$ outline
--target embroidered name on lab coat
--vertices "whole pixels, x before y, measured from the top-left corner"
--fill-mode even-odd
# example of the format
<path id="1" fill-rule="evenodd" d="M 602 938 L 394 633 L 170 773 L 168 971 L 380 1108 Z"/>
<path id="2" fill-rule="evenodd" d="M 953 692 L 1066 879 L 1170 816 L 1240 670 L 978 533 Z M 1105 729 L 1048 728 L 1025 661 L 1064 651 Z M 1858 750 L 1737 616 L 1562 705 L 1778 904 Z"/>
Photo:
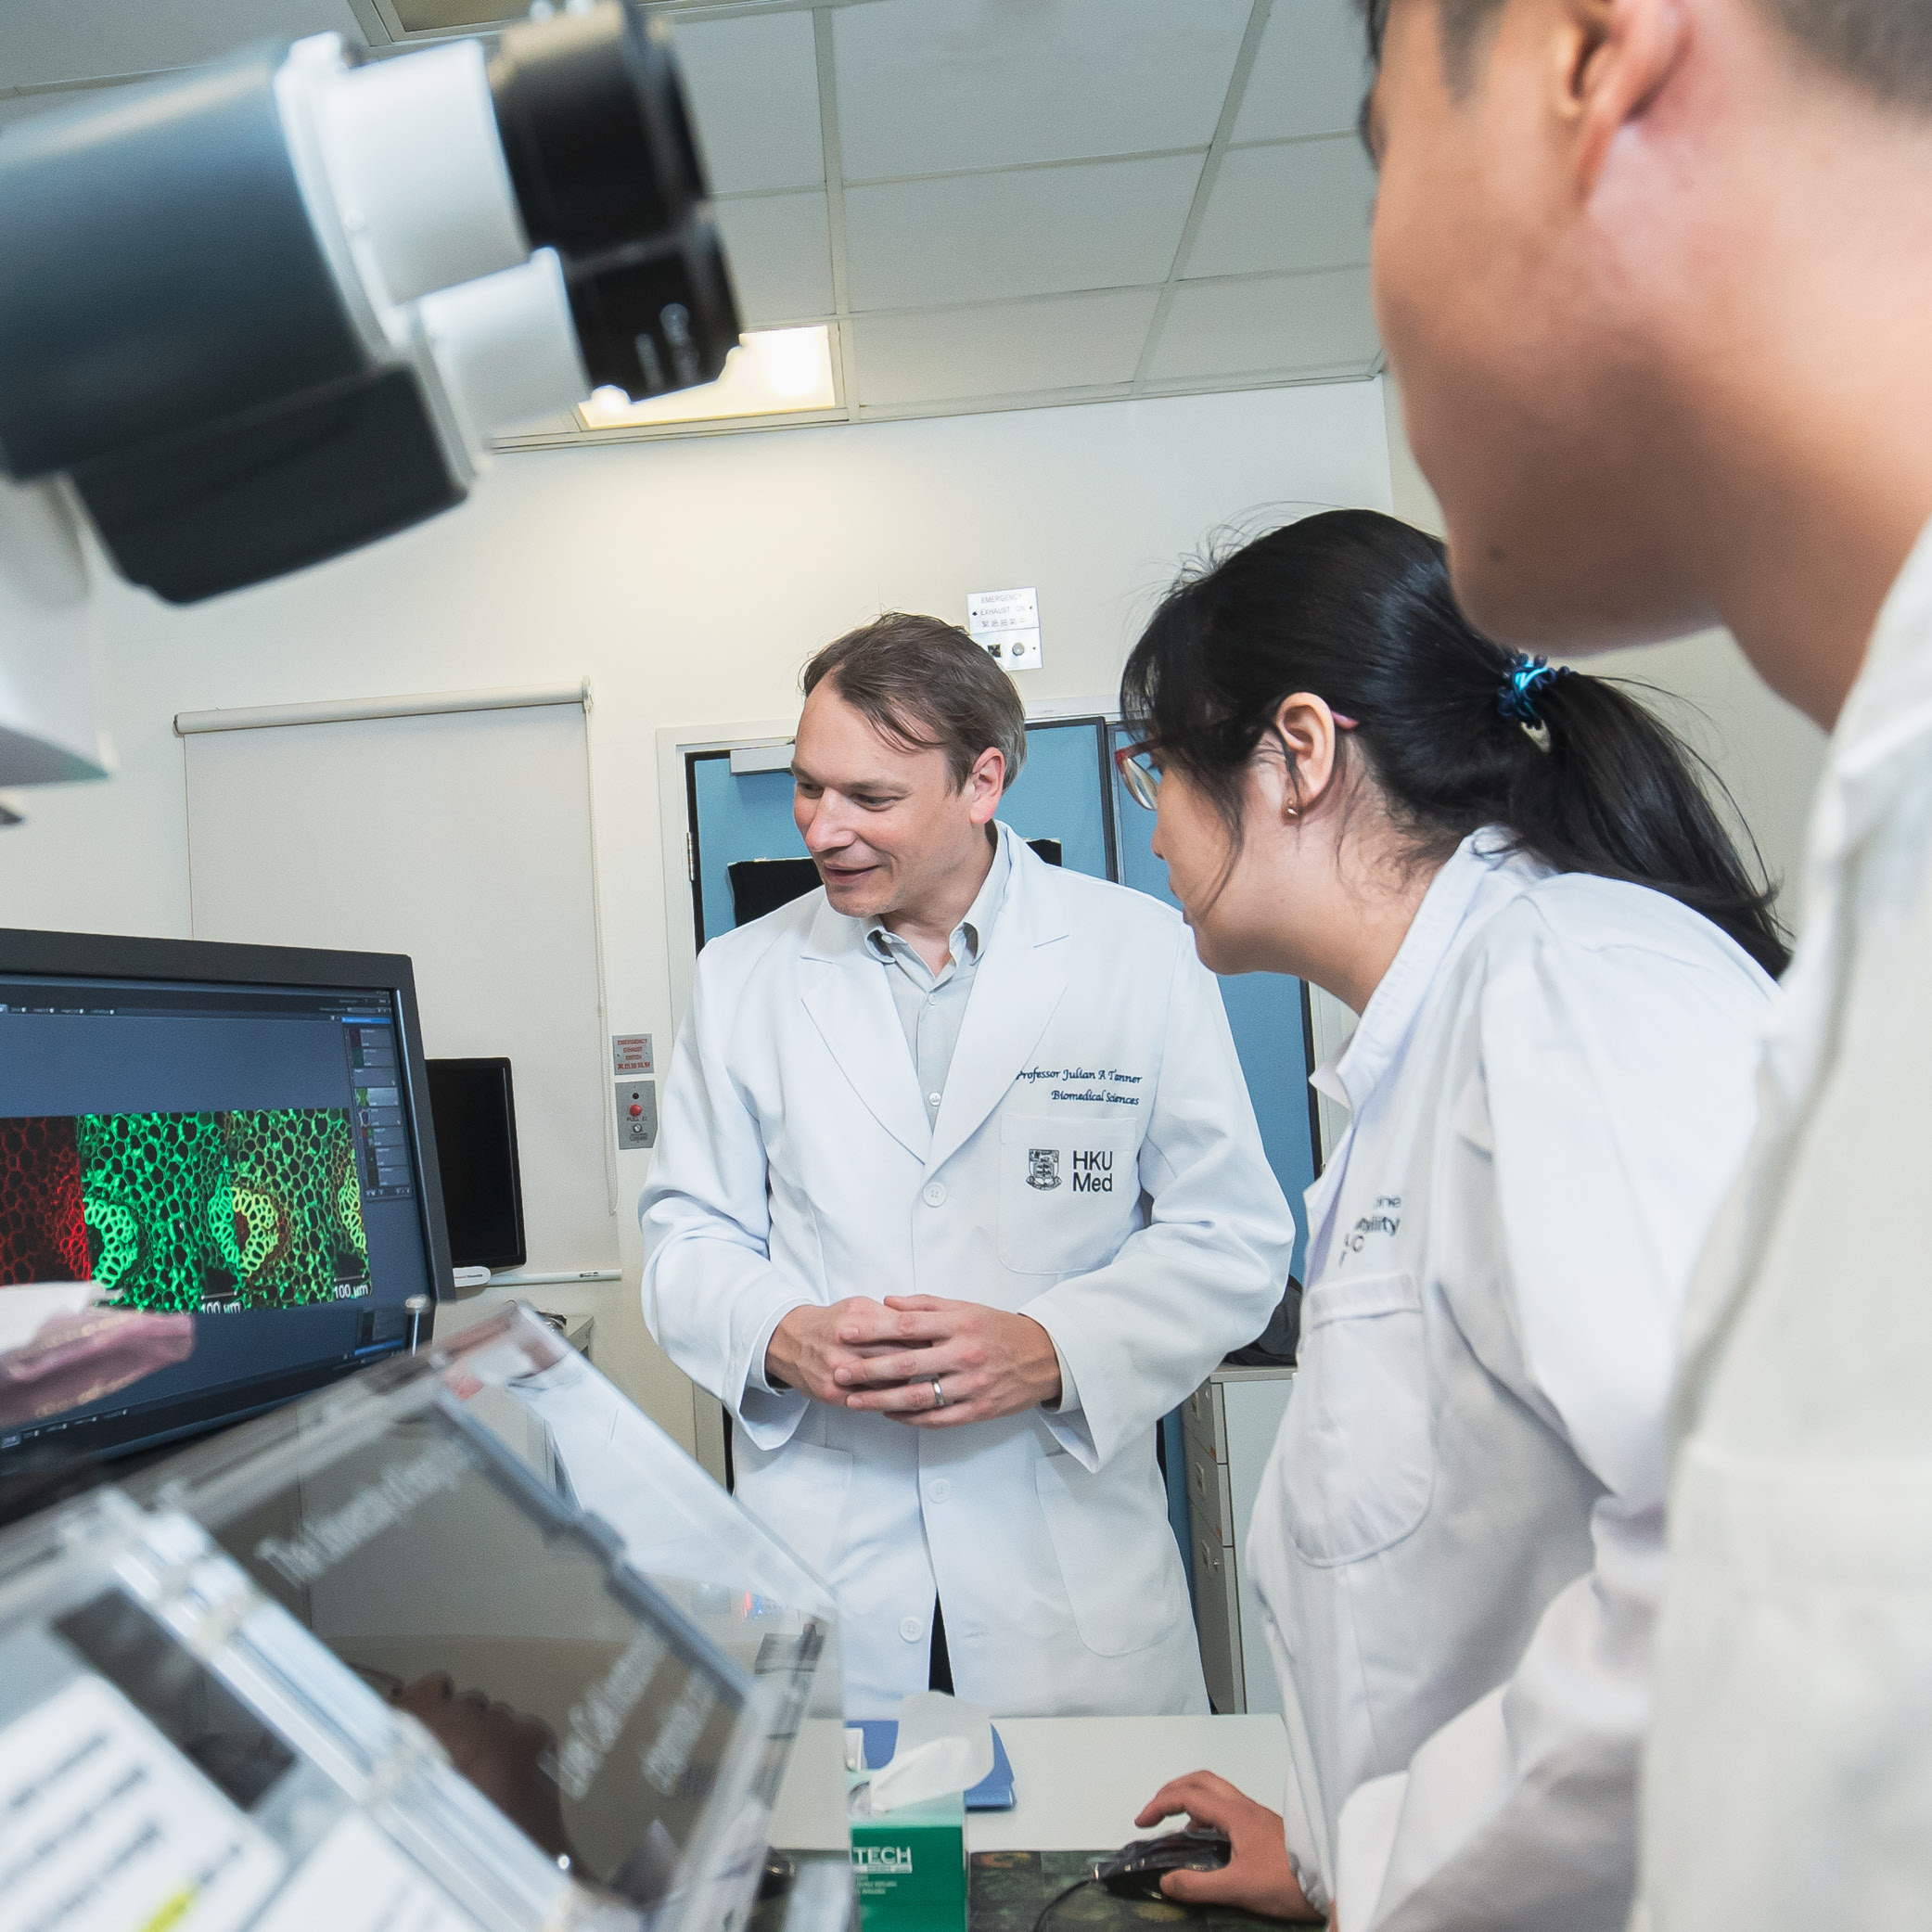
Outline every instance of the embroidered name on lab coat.
<path id="1" fill-rule="evenodd" d="M 1375 1236 L 1393 1237 L 1400 1229 L 1401 1196 L 1378 1196 L 1371 1212 L 1357 1219 L 1342 1244 L 1337 1264 L 1344 1263 L 1352 1255 L 1360 1254 L 1370 1238 Z"/>
<path id="2" fill-rule="evenodd" d="M 1073 1066 L 1065 1068 L 1030 1068 L 1019 1072 L 1016 1081 L 1030 1084 L 1043 1081 L 1068 1083 L 1052 1087 L 1048 1092 L 1051 1100 L 1139 1106 L 1139 1094 L 1127 1090 L 1142 1085 L 1144 1077 L 1115 1068 Z"/>

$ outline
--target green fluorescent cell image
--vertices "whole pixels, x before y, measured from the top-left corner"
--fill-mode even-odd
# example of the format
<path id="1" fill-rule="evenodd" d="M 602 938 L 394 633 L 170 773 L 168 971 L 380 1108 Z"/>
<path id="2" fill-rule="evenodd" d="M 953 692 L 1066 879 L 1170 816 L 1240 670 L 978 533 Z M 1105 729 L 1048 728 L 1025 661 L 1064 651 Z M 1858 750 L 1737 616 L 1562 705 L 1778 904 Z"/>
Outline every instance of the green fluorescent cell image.
<path id="1" fill-rule="evenodd" d="M 296 1307 L 367 1293 L 367 1248 L 349 1116 L 342 1108 L 284 1109 L 82 1116 L 76 1120 L 82 1205 L 94 1279 L 121 1305 L 150 1310 Z"/>

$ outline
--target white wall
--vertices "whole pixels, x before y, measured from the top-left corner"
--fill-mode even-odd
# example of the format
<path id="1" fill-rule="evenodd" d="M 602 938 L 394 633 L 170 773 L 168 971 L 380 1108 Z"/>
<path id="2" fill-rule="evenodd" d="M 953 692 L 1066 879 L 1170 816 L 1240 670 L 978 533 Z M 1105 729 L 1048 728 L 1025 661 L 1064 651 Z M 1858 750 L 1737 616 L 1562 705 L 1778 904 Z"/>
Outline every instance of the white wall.
<path id="1" fill-rule="evenodd" d="M 1780 915 L 1795 927 L 1804 825 L 1823 765 L 1826 739 L 1817 726 L 1769 689 L 1758 677 L 1727 631 L 1712 630 L 1659 646 L 1606 653 L 1573 663 L 1593 673 L 1636 681 L 1670 695 L 1661 710 L 1721 776 L 1759 846 L 1772 878 L 1782 886 Z M 1394 513 L 1439 535 L 1445 533 L 1440 509 L 1406 441 L 1396 386 L 1384 378 Z"/>
<path id="2" fill-rule="evenodd" d="M 454 514 L 320 570 L 183 611 L 114 586 L 103 605 L 104 705 L 123 764 L 109 784 L 30 794 L 30 824 L 0 837 L 0 920 L 15 925 L 175 936 L 191 934 L 181 743 L 170 730 L 176 710 L 592 678 L 595 792 L 612 1030 L 654 1032 L 669 1052 L 670 1002 L 654 733 L 795 714 L 800 664 L 823 641 L 888 607 L 963 618 L 967 591 L 1034 584 L 1041 594 L 1045 667 L 1021 680 L 1030 701 L 1109 692 L 1138 618 L 1183 556 L 1222 524 L 1265 525 L 1311 504 L 1389 507 L 1389 450 L 1379 384 L 1365 383 L 519 454 L 504 458 L 475 501 Z M 693 1419 L 686 1384 L 649 1345 L 636 1308 L 638 1231 L 624 1212 L 622 1288 L 600 1299 L 544 1291 L 551 1306 L 596 1306 L 598 1361 L 687 1445 Z M 635 1196 L 646 1156 L 621 1157 L 621 1192 Z"/>

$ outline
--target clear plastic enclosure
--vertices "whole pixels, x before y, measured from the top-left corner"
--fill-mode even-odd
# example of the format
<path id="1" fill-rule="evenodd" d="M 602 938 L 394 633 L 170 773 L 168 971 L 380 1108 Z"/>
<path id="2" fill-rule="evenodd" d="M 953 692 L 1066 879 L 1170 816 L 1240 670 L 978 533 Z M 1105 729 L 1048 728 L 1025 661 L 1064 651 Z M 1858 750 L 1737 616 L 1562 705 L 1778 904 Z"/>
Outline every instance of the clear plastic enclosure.
<path id="1" fill-rule="evenodd" d="M 0 1540 L 0 1758 L 15 1761 L 0 1802 L 51 1803 L 56 1823 L 85 1796 L 59 1798 L 55 1737 L 99 1722 L 122 1740 L 109 1757 L 173 1747 L 203 1808 L 244 1848 L 198 1884 L 183 1932 L 219 1932 L 290 1913 L 301 1883 L 334 1900 L 323 1922 L 353 1932 L 339 1877 L 393 1860 L 447 1902 L 454 1927 L 649 1924 L 667 1932 L 735 1932 L 786 1874 L 766 1871 L 769 1820 L 787 1774 L 838 1807 L 844 1787 L 833 1601 L 826 1588 L 547 1326 L 515 1308 L 415 1357 L 395 1361 L 182 1453 L 124 1490 L 100 1491 Z M 843 1869 L 807 1866 L 774 1915 L 797 1925 L 844 1921 Z"/>

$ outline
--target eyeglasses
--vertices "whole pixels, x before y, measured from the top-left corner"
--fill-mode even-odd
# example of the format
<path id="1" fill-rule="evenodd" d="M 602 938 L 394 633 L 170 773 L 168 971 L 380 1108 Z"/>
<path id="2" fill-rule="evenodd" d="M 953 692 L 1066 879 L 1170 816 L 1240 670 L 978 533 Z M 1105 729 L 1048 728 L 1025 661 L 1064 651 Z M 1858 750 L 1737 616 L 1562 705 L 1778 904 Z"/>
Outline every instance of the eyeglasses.
<path id="1" fill-rule="evenodd" d="M 1158 810 L 1158 794 L 1162 774 L 1159 767 L 1152 761 L 1157 741 L 1149 739 L 1115 749 L 1114 761 L 1122 784 L 1136 804 L 1149 811 Z"/>

